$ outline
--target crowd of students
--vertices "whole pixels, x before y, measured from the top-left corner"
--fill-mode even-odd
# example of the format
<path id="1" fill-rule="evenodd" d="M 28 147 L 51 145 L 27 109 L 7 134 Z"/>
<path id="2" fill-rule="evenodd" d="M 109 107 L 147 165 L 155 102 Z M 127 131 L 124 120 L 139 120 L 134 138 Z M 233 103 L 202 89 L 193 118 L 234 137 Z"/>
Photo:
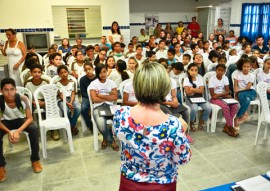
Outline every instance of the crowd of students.
<path id="1" fill-rule="evenodd" d="M 120 148 L 114 140 L 112 133 L 106 122 L 107 118 L 99 116 L 98 107 L 113 105 L 118 99 L 122 99 L 122 105 L 134 106 L 138 103 L 134 92 L 132 79 L 138 67 L 150 62 L 163 65 L 171 78 L 171 90 L 161 105 L 161 109 L 166 113 L 182 117 L 189 125 L 190 131 L 202 130 L 209 117 L 212 109 L 211 104 L 216 104 L 222 108 L 226 122 L 223 131 L 230 136 L 237 137 L 240 130 L 239 125 L 250 118 L 247 110 L 251 101 L 256 99 L 255 83 L 262 81 L 270 83 L 270 55 L 269 51 L 270 39 L 267 47 L 262 36 L 258 36 L 253 44 L 247 37 L 236 38 L 232 29 L 227 38 L 217 32 L 210 34 L 208 39 L 204 38 L 203 33 L 199 32 L 192 36 L 192 30 L 182 28 L 181 34 L 167 35 L 168 31 L 160 29 L 158 38 L 152 35 L 141 43 L 135 35 L 127 46 L 122 41 L 123 37 L 120 32 L 118 24 L 113 22 L 111 35 L 116 33 L 120 36 L 109 36 L 111 44 L 107 44 L 107 36 L 102 36 L 99 44 L 84 46 L 81 39 L 76 39 L 76 45 L 71 46 L 67 38 L 63 38 L 61 46 L 54 44 L 49 48 L 48 53 L 42 57 L 35 51 L 34 47 L 29 47 L 24 64 L 20 72 L 22 81 L 25 87 L 33 93 L 38 87 L 50 83 L 49 79 L 54 79 L 54 83 L 66 89 L 68 115 L 74 136 L 78 134 L 77 123 L 78 118 L 81 113 L 88 128 L 92 131 L 93 126 L 89 114 L 90 106 L 87 89 L 90 85 L 90 93 L 93 104 L 93 115 L 99 130 L 103 137 L 102 149 L 106 148 L 108 144 L 117 152 Z M 206 97 L 204 87 L 203 76 L 209 71 L 216 71 L 215 75 L 210 78 L 208 85 L 210 93 L 210 100 L 203 103 L 193 103 L 186 97 L 195 96 Z M 232 97 L 239 101 L 240 106 L 237 104 L 227 105 L 219 99 Z M 119 88 L 121 83 L 130 78 L 130 82 L 124 85 L 122 98 Z M 59 140 L 60 136 L 57 131 L 52 131 L 53 140 Z M 63 108 L 63 98 L 60 91 L 59 96 L 59 109 Z M 39 96 L 39 103 L 42 107 L 46 107 L 43 97 Z M 184 72 L 188 75 L 181 83 L 179 79 Z M 203 111 L 200 117 L 196 118 L 199 106 Z M 76 95 L 80 86 L 81 104 Z M 183 86 L 185 96 L 181 94 L 180 84 Z M 193 139 L 187 134 L 189 142 L 194 143 Z M 270 88 L 267 92 L 270 100 Z M 140 35 L 145 35 L 143 28 Z M 32 104 L 34 108 L 36 104 L 34 100 Z M 190 108 L 190 112 L 185 105 Z M 196 128 L 197 119 L 198 123 Z"/>

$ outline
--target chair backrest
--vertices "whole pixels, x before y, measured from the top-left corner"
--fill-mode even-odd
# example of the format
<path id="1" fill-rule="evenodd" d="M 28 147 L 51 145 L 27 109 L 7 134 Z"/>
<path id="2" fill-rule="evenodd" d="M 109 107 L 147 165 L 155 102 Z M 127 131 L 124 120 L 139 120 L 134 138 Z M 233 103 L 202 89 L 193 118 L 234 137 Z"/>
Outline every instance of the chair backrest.
<path id="1" fill-rule="evenodd" d="M 58 118 L 61 116 L 59 110 L 57 96 L 60 89 L 63 94 L 63 107 L 64 117 L 67 118 L 66 103 L 66 91 L 61 87 L 57 87 L 57 85 L 55 84 L 46 84 L 36 89 L 36 90 L 34 93 L 34 97 L 38 111 L 39 121 L 42 121 L 40 106 L 38 100 L 38 95 L 41 93 L 43 95 L 45 102 L 46 108 L 45 106 L 46 115 L 46 119 L 53 118 Z"/>
<path id="2" fill-rule="evenodd" d="M 123 100 L 123 91 L 125 86 L 128 82 L 132 81 L 132 79 L 128 79 L 123 81 L 122 81 L 119 86 L 119 90 L 122 98 Z"/>
<path id="3" fill-rule="evenodd" d="M 30 71 L 30 69 L 26 68 L 25 70 L 20 73 L 20 78 L 23 85 L 25 81 L 25 77 Z M 30 77 L 30 76 L 29 75 L 29 77 Z M 27 80 L 27 79 L 26 78 L 26 80 Z"/>
<path id="4" fill-rule="evenodd" d="M 212 71 L 213 67 L 217 64 L 216 63 L 212 63 L 207 66 L 207 70 L 208 72 Z"/>
<path id="5" fill-rule="evenodd" d="M 267 92 L 268 84 L 265 82 L 259 82 L 257 85 L 256 89 L 260 99 L 261 103 L 262 109 L 261 111 L 263 115 L 261 116 L 267 116 L 268 113 L 269 115 L 269 105 L 267 97 Z"/>
<path id="6" fill-rule="evenodd" d="M 30 106 L 31 112 L 32 110 L 32 100 L 33 100 L 31 91 L 28 89 L 24 87 L 18 86 L 16 86 L 16 92 L 20 94 L 21 95 L 26 95 L 28 98 Z"/>
<path id="7" fill-rule="evenodd" d="M 68 75 L 68 78 L 75 82 L 75 95 L 77 95 L 76 99 L 78 100 L 78 94 L 77 96 L 78 87 L 78 83 L 77 79 L 73 76 L 72 75 Z M 62 79 L 57 75 L 55 76 L 54 77 L 50 79 L 50 84 L 55 84 Z"/>
<path id="8" fill-rule="evenodd" d="M 205 97 L 208 102 L 211 97 L 209 91 L 208 84 L 209 80 L 212 76 L 216 75 L 216 72 L 214 71 L 209 71 L 211 72 L 207 72 L 203 77 L 203 80 L 205 88 Z"/>
<path id="9" fill-rule="evenodd" d="M 87 89 L 87 93 L 89 100 L 90 106 L 91 118 L 93 115 L 93 103 L 91 98 L 90 89 L 90 84 Z"/>
<path id="10" fill-rule="evenodd" d="M 182 73 L 179 77 L 179 82 L 181 94 L 181 100 L 183 104 L 184 102 L 184 97 L 183 82 L 186 77 L 187 77 L 187 73 Z"/>

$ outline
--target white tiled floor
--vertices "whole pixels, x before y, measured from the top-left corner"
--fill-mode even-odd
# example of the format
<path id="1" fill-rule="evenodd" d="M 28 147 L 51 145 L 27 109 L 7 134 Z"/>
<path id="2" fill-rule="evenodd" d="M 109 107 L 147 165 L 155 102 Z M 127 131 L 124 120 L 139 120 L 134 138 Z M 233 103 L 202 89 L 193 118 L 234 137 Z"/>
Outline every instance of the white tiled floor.
<path id="1" fill-rule="evenodd" d="M 4 152 L 6 157 L 8 178 L 5 182 L 0 183 L 0 191 L 23 191 L 27 190 L 32 191 L 71 191 L 75 190 L 86 191 L 118 191 L 120 173 L 119 170 L 120 156 L 119 152 L 115 152 L 109 147 L 105 150 L 100 150 L 97 152 L 93 150 L 93 138 L 89 132 L 84 136 L 80 130 L 80 134 L 74 138 L 75 153 L 70 154 L 68 144 L 63 143 L 62 140 L 56 142 L 51 140 L 48 133 L 48 159 L 41 159 L 44 169 L 42 173 L 36 174 L 32 172 L 29 156 L 28 146 L 24 138 L 18 145 L 15 145 L 13 151 L 10 151 L 7 143 L 7 137 L 4 137 Z M 185 166 L 181 166 L 179 170 L 178 191 L 193 191 L 207 188 L 243 179 L 265 173 L 270 170 L 270 141 L 263 141 L 263 132 L 261 132 L 258 145 L 254 147 L 255 134 L 257 126 L 257 120 L 251 121 L 242 125 L 240 135 L 237 139 L 228 136 L 221 131 L 224 124 L 219 123 L 217 129 L 217 133 L 207 133 L 206 130 L 190 134 L 197 141 L 192 147 L 193 156 L 189 164 Z"/>

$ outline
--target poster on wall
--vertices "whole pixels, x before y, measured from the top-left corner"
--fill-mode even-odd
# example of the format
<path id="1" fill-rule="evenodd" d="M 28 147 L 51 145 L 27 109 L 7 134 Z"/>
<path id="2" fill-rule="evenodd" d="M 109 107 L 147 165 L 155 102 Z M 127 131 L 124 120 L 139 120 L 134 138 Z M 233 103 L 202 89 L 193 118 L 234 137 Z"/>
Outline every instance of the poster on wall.
<path id="1" fill-rule="evenodd" d="M 145 14 L 145 28 L 146 34 L 151 35 L 152 35 L 155 27 L 159 21 L 159 16 L 157 15 L 149 14 Z"/>

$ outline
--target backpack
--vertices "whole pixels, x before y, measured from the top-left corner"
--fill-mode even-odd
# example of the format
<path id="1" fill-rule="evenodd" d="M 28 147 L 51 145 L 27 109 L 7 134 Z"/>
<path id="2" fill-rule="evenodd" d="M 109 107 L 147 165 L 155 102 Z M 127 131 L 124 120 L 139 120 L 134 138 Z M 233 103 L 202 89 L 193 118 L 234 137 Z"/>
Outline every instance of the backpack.
<path id="1" fill-rule="evenodd" d="M 23 110 L 23 106 L 21 102 L 21 98 L 19 97 L 21 97 L 19 93 L 16 93 L 15 96 L 15 102 L 17 107 L 19 111 Z M 3 113 L 4 113 L 5 109 L 5 106 L 4 95 L 0 95 L 0 112 Z"/>

